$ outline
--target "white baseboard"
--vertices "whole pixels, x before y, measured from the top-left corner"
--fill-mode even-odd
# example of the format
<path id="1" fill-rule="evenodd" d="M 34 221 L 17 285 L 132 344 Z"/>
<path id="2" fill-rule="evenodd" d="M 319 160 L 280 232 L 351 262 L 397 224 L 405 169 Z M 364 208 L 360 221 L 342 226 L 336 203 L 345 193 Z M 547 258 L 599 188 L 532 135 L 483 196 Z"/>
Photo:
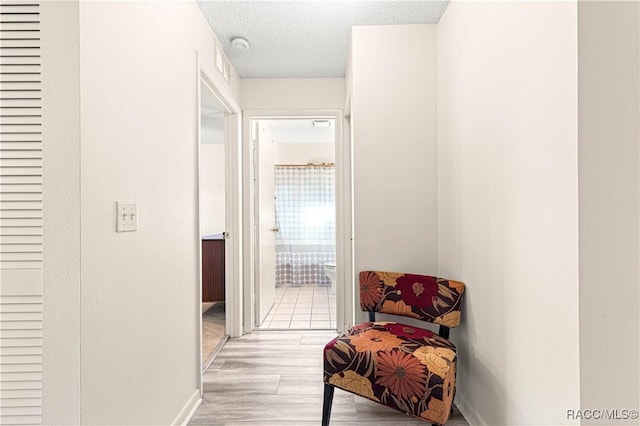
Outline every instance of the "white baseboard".
<path id="1" fill-rule="evenodd" d="M 202 401 L 200 394 L 200 389 L 196 389 L 171 424 L 175 426 L 179 425 L 183 426 L 187 425 Z"/>
<path id="2" fill-rule="evenodd" d="M 488 425 L 477 412 L 470 405 L 464 397 L 458 391 L 455 396 L 455 400 L 454 403 L 469 425 L 477 425 L 486 426 Z"/>

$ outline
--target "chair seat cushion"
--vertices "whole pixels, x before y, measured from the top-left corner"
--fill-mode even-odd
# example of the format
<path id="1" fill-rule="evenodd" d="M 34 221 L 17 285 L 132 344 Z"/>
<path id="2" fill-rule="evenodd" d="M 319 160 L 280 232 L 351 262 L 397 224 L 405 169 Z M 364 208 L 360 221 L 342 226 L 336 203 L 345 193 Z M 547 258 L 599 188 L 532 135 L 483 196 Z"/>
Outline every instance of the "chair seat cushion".
<path id="1" fill-rule="evenodd" d="M 329 342 L 324 348 L 324 382 L 404 412 L 410 415 L 439 424 L 445 424 L 449 416 L 454 395 L 456 366 L 456 348 L 451 342 L 428 330 L 395 322 L 368 322 L 353 327 Z"/>

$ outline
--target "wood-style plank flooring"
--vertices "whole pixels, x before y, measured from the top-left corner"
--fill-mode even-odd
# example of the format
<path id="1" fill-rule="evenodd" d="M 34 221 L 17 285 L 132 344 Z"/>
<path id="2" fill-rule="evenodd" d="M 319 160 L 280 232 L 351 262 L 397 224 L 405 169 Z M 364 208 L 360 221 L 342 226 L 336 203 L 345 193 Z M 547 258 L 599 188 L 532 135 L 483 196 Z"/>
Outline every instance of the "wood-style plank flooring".
<path id="1" fill-rule="evenodd" d="M 255 332 L 237 339 L 230 339 L 205 373 L 203 401 L 191 420 L 190 425 L 261 425 L 266 426 L 291 425 L 320 425 L 323 398 L 322 367 L 322 348 L 337 334 L 325 331 L 266 331 Z M 371 425 L 425 426 L 429 424 L 336 388 L 330 425 Z M 456 409 L 448 424 L 458 426 L 469 425 Z"/>

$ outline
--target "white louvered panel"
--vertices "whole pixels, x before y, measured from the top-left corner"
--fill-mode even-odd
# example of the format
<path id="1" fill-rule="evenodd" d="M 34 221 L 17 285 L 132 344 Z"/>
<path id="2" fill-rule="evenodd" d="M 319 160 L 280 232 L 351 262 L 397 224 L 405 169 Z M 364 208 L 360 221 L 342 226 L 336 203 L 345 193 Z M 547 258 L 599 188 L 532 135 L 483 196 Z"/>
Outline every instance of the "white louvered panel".
<path id="1" fill-rule="evenodd" d="M 4 372 L 0 372 L 0 379 L 4 382 L 14 382 L 29 381 L 31 382 L 36 381 L 40 381 L 42 378 L 42 372 L 10 372 L 8 373 Z"/>
<path id="2" fill-rule="evenodd" d="M 19 347 L 25 347 L 42 346 L 42 338 L 6 338 L 2 337 L 0 340 L 0 348 Z M 0 379 L 1 381 L 4 373 L 0 371 Z"/>
<path id="3" fill-rule="evenodd" d="M 9 219 L 30 218 L 42 218 L 42 212 L 37 210 L 9 210 L 5 211 L 0 211 L 0 219 Z"/>
<path id="4" fill-rule="evenodd" d="M 35 193 L 42 192 L 42 185 L 36 184 L 35 185 L 31 184 L 8 184 L 0 183 L 0 193 Z M 37 151 L 35 154 L 40 155 Z"/>
<path id="5" fill-rule="evenodd" d="M 2 365 L 2 369 L 4 373 L 8 373 L 17 372 L 21 373 L 32 372 L 36 373 L 38 372 L 42 372 L 42 365 L 39 363 L 32 364 L 28 364 L 22 363 L 24 364 L 12 364 Z"/>
<path id="6" fill-rule="evenodd" d="M 42 210 L 42 202 L 32 201 L 8 201 L 0 200 L 0 209 L 5 210 Z M 26 176 L 24 175 L 16 175 L 19 176 Z"/>
<path id="7" fill-rule="evenodd" d="M 37 142 L 41 143 L 41 136 L 37 134 L 29 133 L 17 133 L 15 132 L 11 133 L 0 133 L 0 143 L 17 142 Z M 12 106 L 3 106 L 0 100 L 0 111 L 4 111 L 8 108 L 15 108 Z M 22 105 L 24 105 L 28 102 L 23 100 Z M 3 121 L 4 120 L 9 118 L 3 117 Z M 16 101 L 15 103 L 20 103 Z M 35 101 L 31 103 L 36 103 Z"/>
<path id="8" fill-rule="evenodd" d="M 41 424 L 42 385 L 42 296 L 3 296 L 0 305 L 0 421 L 3 425 L 16 424 Z"/>
<path id="9" fill-rule="evenodd" d="M 12 235 L 7 235 L 2 238 L 2 244 L 7 244 L 16 245 L 20 244 L 29 245 L 35 245 L 42 244 L 42 235 L 22 235 L 18 236 Z M 4 270 L 5 268 L 1 268 Z"/>
<path id="10" fill-rule="evenodd" d="M 30 0 L 0 0 L 0 425 L 42 424 L 42 315 L 43 309 L 42 286 L 42 241 L 43 237 L 42 190 L 42 126 L 41 87 L 42 83 L 39 2 Z"/>
<path id="11" fill-rule="evenodd" d="M 19 218 L 10 218 L 12 219 L 7 218 L 2 220 L 2 227 L 18 227 L 41 228 L 43 222 L 41 218 L 26 218 L 23 217 Z M 27 195 L 31 195 L 40 196 L 40 194 L 24 194 Z M 25 195 L 21 194 L 16 194 L 22 198 Z M 17 195 L 15 194 L 8 194 L 11 195 Z"/>
<path id="12" fill-rule="evenodd" d="M 2 76 L 3 81 L 8 82 L 41 82 L 41 76 L 37 73 L 25 73 L 21 74 L 6 74 Z M 0 104 L 5 104 L 10 107 L 11 99 L 5 100 L 3 99 Z M 10 52 L 13 53 L 28 53 L 30 52 L 15 51 Z M 6 49 L 0 47 L 0 53 Z"/>
<path id="13" fill-rule="evenodd" d="M 26 149 L 24 148 L 20 149 L 0 148 L 0 159 L 21 158 L 19 159 L 31 158 L 42 159 L 42 152 L 38 149 Z"/>
<path id="14" fill-rule="evenodd" d="M 0 152 L 10 151 L 15 150 L 34 150 L 41 151 L 41 141 L 0 141 Z"/>
<path id="15" fill-rule="evenodd" d="M 3 31 L 2 37 L 4 38 L 15 39 L 23 38 L 30 39 L 39 39 L 39 32 L 34 30 L 28 31 L 30 30 L 26 30 L 22 31 Z"/>
<path id="16" fill-rule="evenodd" d="M 34 346 L 27 347 L 23 346 L 21 347 L 0 347 L 0 355 L 7 357 L 18 357 L 22 358 L 24 356 L 42 356 L 42 347 L 32 347 Z M 3 382 L 3 388 L 6 389 L 6 388 Z"/>
<path id="17" fill-rule="evenodd" d="M 5 201 L 42 201 L 42 197 L 41 193 L 35 192 L 25 192 L 27 193 L 19 192 L 7 192 L 2 194 L 0 198 Z"/>
<path id="18" fill-rule="evenodd" d="M 21 177 L 9 176 L 5 176 L 0 179 L 0 184 L 42 184 L 42 176 L 31 176 Z"/>
<path id="19" fill-rule="evenodd" d="M 39 49 L 39 39 L 32 37 L 21 37 L 23 36 L 16 37 L 12 37 L 2 34 L 3 37 L 0 41 L 0 47 L 11 48 L 20 48 L 31 47 L 35 49 Z"/>
<path id="20" fill-rule="evenodd" d="M 19 124 L 24 125 L 35 124 L 39 124 L 40 120 L 40 115 L 30 115 L 25 112 L 24 109 L 17 109 L 19 110 L 14 110 L 13 115 L 9 116 L 2 117 L 2 124 Z M 15 90 L 11 95 L 16 95 L 20 93 L 33 94 L 29 92 Z"/>
<path id="21" fill-rule="evenodd" d="M 9 303 L 3 304 L 1 310 L 6 313 L 13 312 L 42 312 L 42 306 L 41 302 L 33 303 L 21 303 L 17 302 L 15 303 Z M 5 338 L 12 338 L 5 336 L 0 336 L 0 347 L 1 345 L 1 340 Z"/>
<path id="22" fill-rule="evenodd" d="M 3 19 L 2 26 L 2 30 L 12 31 L 31 30 L 35 27 L 38 27 L 38 25 L 31 22 L 22 22 L 8 21 L 10 20 L 4 21 Z"/>
<path id="23" fill-rule="evenodd" d="M 0 400 L 0 409 L 9 408 L 14 409 L 18 407 L 37 407 L 32 399 L 26 398 L 15 398 L 9 401 L 5 400 Z"/>
<path id="24" fill-rule="evenodd" d="M 42 160 L 39 158 L 0 158 L 0 167 L 5 168 L 14 168 L 18 167 L 23 168 L 38 168 L 38 171 L 41 175 Z"/>

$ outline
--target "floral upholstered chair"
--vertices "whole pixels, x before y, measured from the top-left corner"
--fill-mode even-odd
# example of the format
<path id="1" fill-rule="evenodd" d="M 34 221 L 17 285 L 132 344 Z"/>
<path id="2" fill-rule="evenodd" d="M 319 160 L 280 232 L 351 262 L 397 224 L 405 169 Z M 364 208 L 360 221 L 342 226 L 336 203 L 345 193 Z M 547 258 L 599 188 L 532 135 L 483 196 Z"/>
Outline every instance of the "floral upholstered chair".
<path id="1" fill-rule="evenodd" d="M 460 313 L 464 284 L 431 276 L 386 272 L 362 271 L 359 276 L 361 309 L 369 312 L 370 321 L 353 327 L 328 343 L 324 350 L 324 389 L 323 426 L 329 424 L 333 394 L 336 387 L 385 405 L 420 419 L 437 424 L 445 424 L 450 416 L 455 390 L 456 368 L 456 347 L 448 340 L 449 328 L 458 326 L 460 322 Z M 438 334 L 425 329 L 394 322 L 375 322 L 375 312 L 399 315 L 434 323 L 440 326 Z"/>

